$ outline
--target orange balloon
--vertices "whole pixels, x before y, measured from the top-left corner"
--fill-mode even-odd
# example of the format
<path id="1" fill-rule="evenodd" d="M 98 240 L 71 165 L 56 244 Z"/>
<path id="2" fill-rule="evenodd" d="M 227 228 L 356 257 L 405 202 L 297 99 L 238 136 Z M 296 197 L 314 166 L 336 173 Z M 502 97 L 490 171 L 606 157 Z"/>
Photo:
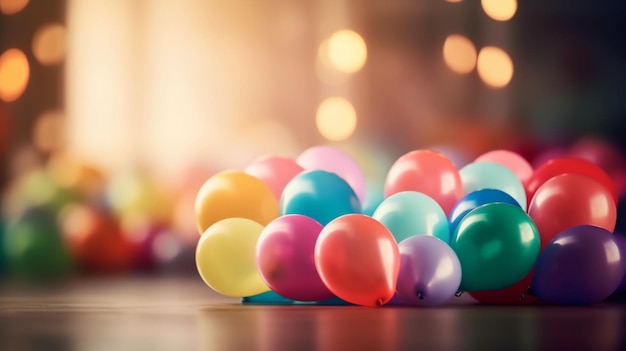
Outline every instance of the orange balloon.
<path id="1" fill-rule="evenodd" d="M 195 202 L 195 216 L 198 229 L 201 234 L 214 223 L 223 219 L 235 217 L 250 219 L 264 226 L 279 216 L 278 203 L 271 189 L 261 180 L 243 172 L 237 171 L 224 171 L 213 176 L 204 183 L 197 194 Z"/>
<path id="2" fill-rule="evenodd" d="M 383 224 L 369 216 L 358 214 L 349 214 L 337 218 L 326 225 L 321 232 L 316 242 L 314 258 L 317 270 L 326 287 L 339 298 L 351 303 L 366 306 L 380 306 L 386 303 L 394 296 L 400 264 L 400 255 L 398 246 L 392 234 Z"/>
<path id="3" fill-rule="evenodd" d="M 402 191 L 415 191 L 424 193 L 434 199 L 442 208 L 448 216 L 456 204 L 464 194 L 462 182 L 457 168 L 454 163 L 442 154 L 431 150 L 415 150 L 404 155 L 397 159 L 390 169 L 385 180 L 384 191 L 385 198 Z"/>
<path id="4" fill-rule="evenodd" d="M 557 235 L 566 229 L 580 225 L 593 225 L 613 232 L 616 223 L 617 211 L 611 190 L 592 178 L 584 175 L 572 173 L 567 173 L 551 178 L 538 188 L 529 206 L 529 215 L 534 221 L 539 231 L 541 243 L 541 250 Z"/>

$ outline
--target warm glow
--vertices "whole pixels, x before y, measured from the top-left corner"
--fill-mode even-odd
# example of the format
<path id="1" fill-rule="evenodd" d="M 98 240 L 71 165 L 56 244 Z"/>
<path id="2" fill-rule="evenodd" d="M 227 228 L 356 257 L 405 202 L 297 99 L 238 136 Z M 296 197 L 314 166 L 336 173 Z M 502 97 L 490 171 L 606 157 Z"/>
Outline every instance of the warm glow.
<path id="1" fill-rule="evenodd" d="M 328 39 L 327 43 L 322 43 L 322 46 L 327 45 L 327 57 L 331 67 L 338 71 L 346 73 L 352 73 L 356 72 L 362 68 L 366 61 L 367 53 L 366 45 L 362 37 L 356 32 L 349 30 L 341 30 L 336 32 Z"/>
<path id="2" fill-rule="evenodd" d="M 318 108 L 316 116 L 316 122 L 319 132 L 327 139 L 333 141 L 341 141 L 347 139 L 353 134 L 357 124 L 357 119 L 356 112 L 352 104 L 346 99 L 339 97 L 332 97 L 323 101 Z"/>
<path id="3" fill-rule="evenodd" d="M 40 63 L 44 65 L 52 65 L 60 63 L 64 59 L 66 50 L 66 31 L 64 26 L 60 24 L 50 24 L 42 27 L 35 33 L 32 44 L 33 54 Z"/>
<path id="4" fill-rule="evenodd" d="M 488 16 L 495 20 L 500 21 L 506 21 L 512 18 L 516 12 L 517 8 L 517 0 L 481 0 L 481 4 L 484 11 Z"/>
<path id="5" fill-rule="evenodd" d="M 462 0 L 444 0 L 451 3 L 458 3 L 462 2 Z"/>
<path id="6" fill-rule="evenodd" d="M 488 85 L 497 88 L 505 87 L 510 81 L 513 75 L 514 69 L 512 60 L 506 52 L 496 47 L 483 47 L 479 53 L 477 63 L 477 68 L 480 78 Z"/>
<path id="7" fill-rule="evenodd" d="M 0 56 L 0 99 L 9 102 L 18 99 L 23 93 L 28 83 L 29 77 L 29 66 L 28 61 L 23 52 L 17 49 L 9 49 Z"/>
<path id="8" fill-rule="evenodd" d="M 63 141 L 64 121 L 63 114 L 59 111 L 47 111 L 42 114 L 35 122 L 33 129 L 33 144 L 39 151 L 49 152 L 57 150 L 62 146 Z"/>
<path id="9" fill-rule="evenodd" d="M 14 14 L 20 12 L 29 2 L 29 0 L 0 0 L 0 12 L 7 15 Z"/>
<path id="10" fill-rule="evenodd" d="M 475 46 L 469 39 L 464 36 L 456 34 L 448 36 L 444 42 L 443 53 L 444 60 L 448 67 L 453 71 L 460 74 L 466 74 L 472 71 L 476 64 L 477 55 Z"/>

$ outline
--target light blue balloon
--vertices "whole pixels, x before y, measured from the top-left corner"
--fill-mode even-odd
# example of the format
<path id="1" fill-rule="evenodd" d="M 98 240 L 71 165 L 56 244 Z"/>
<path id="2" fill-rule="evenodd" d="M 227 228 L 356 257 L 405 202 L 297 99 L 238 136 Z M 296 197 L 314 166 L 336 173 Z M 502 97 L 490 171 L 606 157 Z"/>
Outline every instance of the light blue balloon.
<path id="1" fill-rule="evenodd" d="M 398 242 L 415 235 L 428 235 L 435 236 L 448 244 L 450 241 L 450 232 L 447 218 L 441 206 L 433 199 L 427 195 L 419 192 L 411 191 L 404 191 L 393 195 L 384 200 L 377 208 L 372 217 L 378 220 L 389 229 L 396 240 Z"/>
<path id="2" fill-rule="evenodd" d="M 466 195 L 477 190 L 489 188 L 500 190 L 508 194 L 515 199 L 520 207 L 526 212 L 527 206 L 527 199 L 525 189 L 521 182 L 513 172 L 506 167 L 497 163 L 487 162 L 474 162 L 462 168 L 459 172 L 463 186 Z"/>
<path id="3" fill-rule="evenodd" d="M 342 215 L 361 212 L 361 205 L 354 191 L 346 181 L 337 174 L 321 170 L 312 170 L 303 172 L 295 176 L 285 187 L 282 194 L 280 204 L 280 215 L 293 214 L 299 214 L 307 216 L 316 220 L 324 226 L 334 219 Z"/>

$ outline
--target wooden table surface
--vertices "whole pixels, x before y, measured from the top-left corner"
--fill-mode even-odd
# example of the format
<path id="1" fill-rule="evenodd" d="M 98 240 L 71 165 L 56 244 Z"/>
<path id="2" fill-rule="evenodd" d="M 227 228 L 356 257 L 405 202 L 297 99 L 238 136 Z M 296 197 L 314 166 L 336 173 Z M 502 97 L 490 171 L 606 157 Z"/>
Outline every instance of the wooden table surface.
<path id="1" fill-rule="evenodd" d="M 469 304 L 461 299 L 459 304 L 433 308 L 333 306 L 316 306 L 296 305 L 288 306 L 242 305 L 238 299 L 227 298 L 214 293 L 196 277 L 181 278 L 131 277 L 111 279 L 86 279 L 51 288 L 33 290 L 5 284 L 0 287 L 0 351 L 29 350 L 270 350 L 534 350 L 626 350 L 626 304 L 607 303 L 586 307 L 546 306 L 489 306 Z"/>

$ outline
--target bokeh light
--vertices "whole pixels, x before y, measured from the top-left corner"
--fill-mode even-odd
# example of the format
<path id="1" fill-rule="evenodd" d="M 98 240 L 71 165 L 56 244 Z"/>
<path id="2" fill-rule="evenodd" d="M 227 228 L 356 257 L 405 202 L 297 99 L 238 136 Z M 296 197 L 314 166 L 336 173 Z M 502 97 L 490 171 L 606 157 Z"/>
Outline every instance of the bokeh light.
<path id="1" fill-rule="evenodd" d="M 50 152 L 60 149 L 64 140 L 64 119 L 61 111 L 53 110 L 51 111 L 47 111 L 40 115 L 34 123 L 32 139 L 34 145 L 39 151 Z"/>
<path id="2" fill-rule="evenodd" d="M 17 49 L 9 49 L 0 56 L 0 99 L 6 102 L 10 102 L 19 98 L 23 93 L 28 83 L 30 73 L 29 64 L 27 59 L 23 52 Z"/>
<path id="3" fill-rule="evenodd" d="M 357 118 L 355 108 L 347 99 L 339 97 L 330 97 L 323 101 L 318 108 L 316 116 L 316 121 L 317 127 L 321 135 L 325 138 L 332 141 L 341 141 L 350 137 L 355 131 L 357 123 Z"/>
<path id="4" fill-rule="evenodd" d="M 453 71 L 460 74 L 466 74 L 472 71 L 476 65 L 477 55 L 476 49 L 474 45 L 467 37 L 456 34 L 452 34 L 447 37 L 444 43 L 443 50 L 443 55 L 446 65 Z"/>
<path id="5" fill-rule="evenodd" d="M 0 0 L 0 12 L 1 12 L 6 15 L 14 14 L 19 12 L 24 9 L 29 2 L 29 0 Z"/>
<path id="6" fill-rule="evenodd" d="M 459 3 L 463 1 L 464 0 L 445 0 L 446 2 L 453 3 Z"/>
<path id="7" fill-rule="evenodd" d="M 336 32 L 330 37 L 326 43 L 322 42 L 321 49 L 325 46 L 328 59 L 331 67 L 338 71 L 346 73 L 353 73 L 359 71 L 365 64 L 367 56 L 367 50 L 365 42 L 359 34 L 350 30 L 341 30 Z"/>
<path id="8" fill-rule="evenodd" d="M 517 8 L 517 0 L 481 0 L 481 4 L 484 11 L 489 17 L 495 20 L 500 21 L 506 21 L 510 19 L 515 15 Z"/>
<path id="9" fill-rule="evenodd" d="M 62 62 L 65 56 L 66 50 L 66 30 L 63 25 L 56 23 L 45 25 L 38 29 L 33 38 L 32 45 L 33 54 L 38 61 L 43 65 L 53 65 Z"/>
<path id="10" fill-rule="evenodd" d="M 497 88 L 502 88 L 509 84 L 513 76 L 514 68 L 513 63 L 509 55 L 502 49 L 495 47 L 483 47 L 478 54 L 477 67 L 478 73 L 483 82 L 490 86 Z"/>

